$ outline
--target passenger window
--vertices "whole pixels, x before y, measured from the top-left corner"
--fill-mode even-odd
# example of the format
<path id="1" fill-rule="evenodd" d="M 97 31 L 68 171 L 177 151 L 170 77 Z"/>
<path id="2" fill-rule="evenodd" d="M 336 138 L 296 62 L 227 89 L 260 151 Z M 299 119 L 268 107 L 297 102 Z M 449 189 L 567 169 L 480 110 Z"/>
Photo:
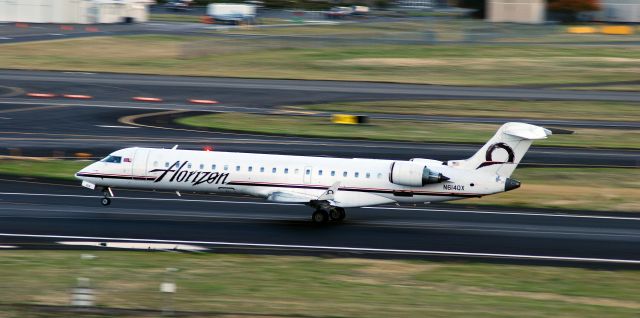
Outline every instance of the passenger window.
<path id="1" fill-rule="evenodd" d="M 191 163 L 188 163 L 187 168 L 190 169 L 191 169 L 192 165 Z"/>
<path id="2" fill-rule="evenodd" d="M 296 175 L 299 174 L 299 170 L 297 167 L 294 171 L 294 172 Z"/>
<path id="3" fill-rule="evenodd" d="M 165 168 L 168 168 L 169 166 L 169 162 L 165 162 Z"/>
<path id="4" fill-rule="evenodd" d="M 347 177 L 348 175 L 348 174 L 345 170 L 343 173 L 343 177 Z"/>
<path id="5" fill-rule="evenodd" d="M 359 176 L 359 172 L 355 172 L 355 178 L 358 178 Z"/>
<path id="6" fill-rule="evenodd" d="M 377 176 L 378 179 L 382 178 L 382 173 L 378 173 Z"/>
<path id="7" fill-rule="evenodd" d="M 154 161 L 153 163 L 153 167 L 157 167 L 158 165 L 158 161 Z"/>
<path id="8" fill-rule="evenodd" d="M 285 168 L 284 171 L 285 174 L 288 174 L 289 170 L 288 168 Z"/>
<path id="9" fill-rule="evenodd" d="M 368 171 L 366 174 L 366 178 L 370 178 L 370 174 Z"/>
<path id="10" fill-rule="evenodd" d="M 323 172 L 323 170 L 319 170 L 318 173 L 319 176 L 322 176 Z"/>
<path id="11" fill-rule="evenodd" d="M 335 176 L 335 171 L 331 171 L 331 175 L 332 177 Z"/>
<path id="12" fill-rule="evenodd" d="M 305 172 L 306 175 L 310 175 L 311 174 L 311 170 L 309 169 L 308 168 Z"/>
<path id="13" fill-rule="evenodd" d="M 272 168 L 272 173 L 276 173 L 277 169 L 276 168 Z"/>
<path id="14" fill-rule="evenodd" d="M 199 168 L 201 169 L 199 170 L 204 170 L 204 164 L 200 164 Z"/>
<path id="15" fill-rule="evenodd" d="M 224 165 L 224 170 L 227 171 L 229 167 L 227 166 L 229 165 Z"/>
<path id="16" fill-rule="evenodd" d="M 240 171 L 241 167 L 240 166 L 236 166 L 236 171 Z"/>
<path id="17" fill-rule="evenodd" d="M 212 164 L 212 170 L 216 170 L 216 164 Z"/>
<path id="18" fill-rule="evenodd" d="M 265 168 L 263 167 L 261 167 L 260 170 L 260 172 L 264 172 Z"/>
<path id="19" fill-rule="evenodd" d="M 248 169 L 249 172 L 253 171 L 252 170 L 252 166 L 249 166 Z"/>

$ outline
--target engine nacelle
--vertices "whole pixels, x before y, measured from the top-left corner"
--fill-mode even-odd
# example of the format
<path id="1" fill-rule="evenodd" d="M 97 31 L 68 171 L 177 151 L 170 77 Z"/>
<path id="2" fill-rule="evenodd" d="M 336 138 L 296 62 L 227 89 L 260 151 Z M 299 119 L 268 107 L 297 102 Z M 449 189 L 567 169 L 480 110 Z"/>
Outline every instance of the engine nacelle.
<path id="1" fill-rule="evenodd" d="M 440 173 L 433 171 L 423 164 L 416 162 L 407 162 L 397 161 L 392 164 L 389 179 L 391 183 L 407 186 L 420 187 L 428 184 L 439 183 L 450 179 Z"/>

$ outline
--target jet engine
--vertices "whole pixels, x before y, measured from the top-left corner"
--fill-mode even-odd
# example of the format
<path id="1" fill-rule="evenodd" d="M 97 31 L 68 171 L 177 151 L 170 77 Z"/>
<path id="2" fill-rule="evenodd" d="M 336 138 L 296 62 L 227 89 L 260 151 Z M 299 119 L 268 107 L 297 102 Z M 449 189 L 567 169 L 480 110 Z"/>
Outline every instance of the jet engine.
<path id="1" fill-rule="evenodd" d="M 423 164 L 416 162 L 398 162 L 393 162 L 389 176 L 390 183 L 407 186 L 418 187 L 430 184 L 443 182 L 449 180 L 449 178 L 437 172 L 433 171 Z"/>

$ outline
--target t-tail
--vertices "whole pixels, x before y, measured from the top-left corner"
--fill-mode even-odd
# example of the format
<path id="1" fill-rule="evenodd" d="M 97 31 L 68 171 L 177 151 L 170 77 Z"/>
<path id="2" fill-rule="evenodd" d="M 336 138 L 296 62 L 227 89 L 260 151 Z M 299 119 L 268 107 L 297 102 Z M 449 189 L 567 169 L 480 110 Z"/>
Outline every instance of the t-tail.
<path id="1" fill-rule="evenodd" d="M 509 122 L 500 127 L 496 133 L 481 149 L 468 159 L 462 160 L 449 161 L 448 165 L 459 168 L 478 171 L 490 174 L 495 174 L 504 178 L 509 178 L 520 162 L 529 148 L 533 140 L 545 139 L 553 133 L 551 131 L 542 127 L 524 123 L 514 122 Z"/>

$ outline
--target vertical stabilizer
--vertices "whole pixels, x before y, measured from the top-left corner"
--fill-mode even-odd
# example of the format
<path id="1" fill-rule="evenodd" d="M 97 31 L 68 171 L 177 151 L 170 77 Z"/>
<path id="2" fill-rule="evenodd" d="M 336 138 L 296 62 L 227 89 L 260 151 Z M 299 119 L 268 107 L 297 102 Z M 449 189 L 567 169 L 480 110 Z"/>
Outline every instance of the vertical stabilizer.
<path id="1" fill-rule="evenodd" d="M 545 139 L 553 132 L 542 127 L 524 123 L 510 122 L 501 126 L 493 137 L 477 152 L 470 159 L 449 161 L 448 165 L 454 167 L 471 170 L 476 170 L 492 174 L 496 174 L 502 177 L 508 178 L 513 172 L 529 148 L 533 140 L 541 139 Z"/>

